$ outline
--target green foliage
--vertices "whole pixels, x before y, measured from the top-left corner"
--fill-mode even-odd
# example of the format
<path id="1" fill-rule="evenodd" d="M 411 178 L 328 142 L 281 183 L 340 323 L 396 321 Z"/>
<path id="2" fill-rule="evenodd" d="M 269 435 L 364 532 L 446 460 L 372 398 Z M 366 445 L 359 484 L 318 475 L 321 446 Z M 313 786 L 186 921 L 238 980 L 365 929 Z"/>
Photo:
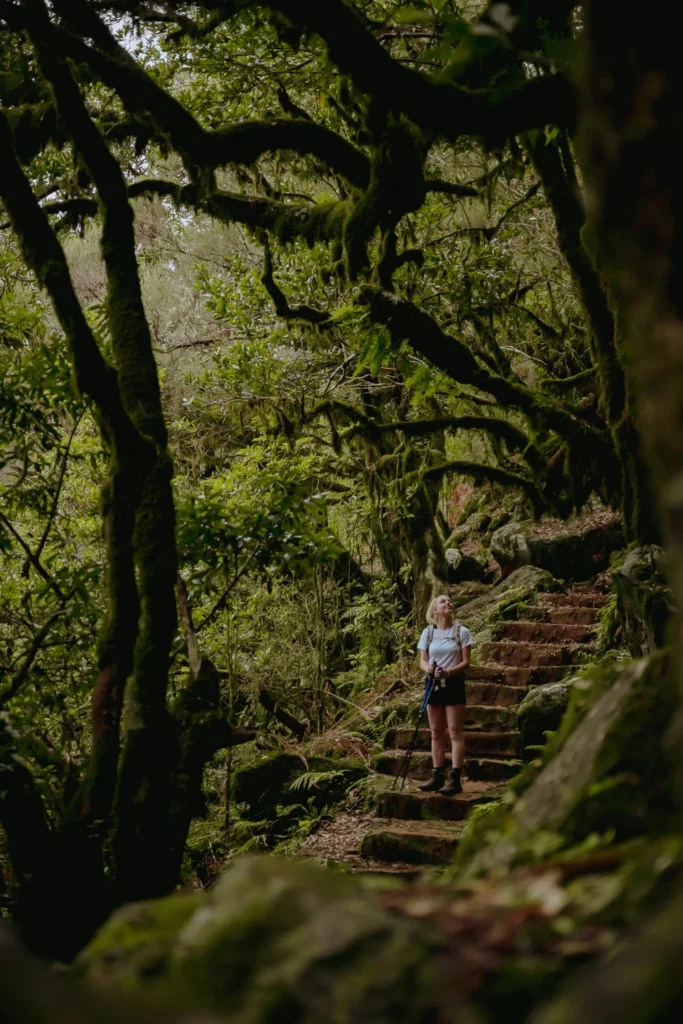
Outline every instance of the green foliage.
<path id="1" fill-rule="evenodd" d="M 556 734 L 556 730 L 544 730 L 545 743 L 541 744 L 533 744 L 527 745 L 524 749 L 526 754 L 536 754 L 542 757 L 547 746 Z"/>
<path id="2" fill-rule="evenodd" d="M 406 653 L 405 642 L 409 620 L 407 616 L 401 616 L 396 584 L 384 579 L 372 581 L 369 589 L 352 600 L 344 616 L 347 621 L 342 630 L 343 634 L 354 637 L 356 650 L 350 657 L 351 665 L 359 671 L 357 677 L 360 688 L 373 683 L 383 668 L 397 655 Z"/>
<path id="3" fill-rule="evenodd" d="M 323 494 L 311 493 L 311 482 L 317 470 L 315 455 L 306 452 L 304 444 L 292 453 L 283 442 L 252 444 L 231 466 L 229 472 L 206 481 L 199 490 L 190 491 L 178 501 L 178 538 L 181 564 L 204 565 L 208 573 L 226 562 L 248 559 L 255 570 L 305 573 L 322 561 L 332 559 L 339 549 L 332 534 L 325 528 L 326 512 Z"/>
<path id="4" fill-rule="evenodd" d="M 597 632 L 596 643 L 599 651 L 605 652 L 615 647 L 617 636 L 617 632 L 620 626 L 618 599 L 616 592 L 613 592 L 600 610 L 598 631 Z"/>
<path id="5" fill-rule="evenodd" d="M 295 792 L 317 788 L 322 784 L 328 783 L 341 779 L 349 773 L 344 769 L 339 770 L 323 771 L 311 771 L 302 773 L 289 784 L 289 790 Z"/>

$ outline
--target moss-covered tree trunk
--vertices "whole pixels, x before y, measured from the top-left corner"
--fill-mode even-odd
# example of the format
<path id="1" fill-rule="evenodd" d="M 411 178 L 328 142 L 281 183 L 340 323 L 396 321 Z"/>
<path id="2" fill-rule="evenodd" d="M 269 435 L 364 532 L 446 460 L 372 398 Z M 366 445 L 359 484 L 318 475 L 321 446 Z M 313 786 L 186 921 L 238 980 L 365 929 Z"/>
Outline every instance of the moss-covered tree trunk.
<path id="1" fill-rule="evenodd" d="M 624 16 L 624 6 L 616 0 L 594 0 L 587 8 L 583 130 L 584 162 L 594 230 L 599 241 L 599 258 L 617 283 L 619 298 L 626 315 L 627 338 L 632 350 L 639 420 L 654 479 L 671 583 L 679 608 L 683 608 L 683 184 L 678 163 L 683 142 L 683 64 L 680 53 L 683 12 L 680 6 L 657 0 L 633 15 Z M 605 965 L 599 965 L 574 989 L 563 994 L 547 1013 L 537 1015 L 538 1024 L 566 1024 L 578 1020 L 627 1020 L 632 1024 L 674 1019 L 680 1006 L 680 892 L 646 929 L 641 927 Z M 671 663 L 683 695 L 681 619 L 679 614 Z M 680 723 L 676 746 L 682 772 Z"/>
<path id="2" fill-rule="evenodd" d="M 569 137 L 563 133 L 558 140 L 548 141 L 543 133 L 534 132 L 526 140 L 526 146 L 540 179 L 556 225 L 558 245 L 567 263 L 583 310 L 598 382 L 600 411 L 611 433 L 617 472 L 603 480 L 603 500 L 621 505 L 626 538 L 644 543 L 659 542 L 659 523 L 653 507 L 651 479 L 634 413 L 632 370 L 626 359 L 628 345 L 622 334 L 620 312 L 607 280 L 599 272 L 584 239 L 585 212 L 577 179 Z"/>
<path id="3" fill-rule="evenodd" d="M 109 474 L 103 495 L 108 591 L 107 617 L 101 633 L 98 676 L 93 693 L 91 758 L 82 786 L 19 892 L 18 921 L 30 946 L 47 957 L 68 957 L 75 953 L 114 904 L 133 898 L 168 892 L 177 881 L 181 853 L 170 840 L 170 814 L 177 749 L 176 734 L 165 706 L 170 647 L 175 630 L 175 527 L 170 462 L 156 366 L 142 302 L 136 259 L 132 212 L 120 168 L 91 119 L 69 70 L 52 44 L 50 23 L 42 1 L 30 2 L 32 40 L 43 75 L 53 90 L 55 105 L 96 188 L 103 222 L 102 251 L 108 278 L 107 308 L 114 366 L 106 364 L 89 329 L 73 289 L 64 254 L 15 157 L 8 123 L 0 122 L 2 158 L 0 191 L 27 260 L 49 293 L 70 344 L 76 380 L 82 392 L 91 397 L 110 456 Z M 105 870 L 104 847 L 111 840 L 110 877 Z M 125 703 L 122 736 L 119 720 Z"/>
<path id="4" fill-rule="evenodd" d="M 624 18 L 616 0 L 591 5 L 589 23 L 589 52 L 583 137 L 587 181 L 600 264 L 608 270 L 626 317 L 626 340 L 631 350 L 640 424 L 657 491 L 657 502 L 669 555 L 669 572 L 679 604 L 683 608 L 683 330 L 683 188 L 677 158 L 683 138 L 683 74 L 677 34 L 683 23 L 680 9 L 659 1 L 638 18 Z"/>

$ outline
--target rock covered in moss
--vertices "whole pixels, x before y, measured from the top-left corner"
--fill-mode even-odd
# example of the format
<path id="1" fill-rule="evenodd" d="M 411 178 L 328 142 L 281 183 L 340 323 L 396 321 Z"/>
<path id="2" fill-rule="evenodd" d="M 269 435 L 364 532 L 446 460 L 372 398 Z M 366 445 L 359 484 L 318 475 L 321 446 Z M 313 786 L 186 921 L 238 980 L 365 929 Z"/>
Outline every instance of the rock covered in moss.
<path id="1" fill-rule="evenodd" d="M 664 644 L 667 624 L 673 607 L 672 596 L 666 577 L 662 549 L 654 544 L 633 549 L 627 553 L 621 565 L 613 569 L 612 576 L 616 592 L 618 613 L 626 644 L 632 656 L 646 656 Z"/>
<path id="2" fill-rule="evenodd" d="M 274 819 L 277 815 L 277 808 L 305 803 L 312 797 L 317 809 L 341 800 L 349 786 L 368 772 L 364 762 L 322 757 L 306 757 L 296 754 L 276 752 L 264 755 L 236 773 L 234 793 L 236 802 L 244 805 L 243 815 L 252 820 Z M 297 787 L 296 780 L 306 773 L 316 773 L 317 778 L 311 780 L 310 785 Z"/>
<path id="3" fill-rule="evenodd" d="M 465 554 L 457 548 L 450 547 L 445 550 L 445 557 L 448 567 L 448 581 L 454 584 L 466 581 L 482 581 L 486 573 L 486 568 L 474 557 Z"/>
<path id="4" fill-rule="evenodd" d="M 542 745 L 546 742 L 545 732 L 555 732 L 559 727 L 569 702 L 573 679 L 539 685 L 530 690 L 517 709 L 517 727 L 521 736 L 522 753 L 525 759 L 530 759 L 536 755 L 526 750 L 529 746 Z"/>
<path id="5" fill-rule="evenodd" d="M 484 534 L 491 523 L 491 516 L 486 512 L 478 511 L 470 515 L 467 520 L 453 530 L 445 543 L 446 548 L 452 547 L 456 548 L 460 546 L 464 541 L 472 539 L 477 535 Z"/>
<path id="6" fill-rule="evenodd" d="M 114 912 L 76 961 L 76 973 L 86 974 L 91 981 L 104 984 L 114 982 L 121 992 L 138 991 L 141 979 L 166 976 L 179 931 L 202 905 L 201 893 L 185 894 L 175 894 L 164 899 L 150 900 L 126 905 Z"/>
<path id="7" fill-rule="evenodd" d="M 468 840 L 465 849 L 476 850 L 467 869 L 475 873 L 506 868 L 513 864 L 535 859 L 541 850 L 558 849 L 577 844 L 595 835 L 610 835 L 617 840 L 660 833 L 669 828 L 676 805 L 670 749 L 665 736 L 679 705 L 678 687 L 668 671 L 667 658 L 660 652 L 651 658 L 607 669 L 596 669 L 575 680 L 568 706 L 558 732 L 545 749 L 543 767 L 534 773 L 530 767 L 516 785 L 518 800 L 492 813 L 486 823 L 486 834 L 479 846 Z"/>
<path id="8" fill-rule="evenodd" d="M 167 953 L 156 971 L 146 971 L 138 958 L 130 964 L 117 953 L 122 947 L 120 915 L 107 923 L 80 958 L 79 967 L 89 980 L 134 990 L 152 1004 L 224 1013 L 233 1024 L 269 1024 L 274 1021 L 314 1024 L 324 1020 L 338 1022 L 367 1021 L 377 1024 L 418 1021 L 431 1010 L 434 982 L 427 938 L 419 924 L 397 919 L 371 900 L 354 879 L 309 865 L 272 857 L 244 857 L 227 871 L 216 888 L 196 905 L 191 915 L 173 926 L 160 926 L 164 913 L 151 911 L 160 928 L 147 928 L 148 942 Z M 150 904 L 155 908 L 174 902 L 175 896 Z M 142 914 L 147 904 L 128 909 L 128 914 Z"/>
<path id="9" fill-rule="evenodd" d="M 150 1016 L 149 1009 L 122 995 L 108 991 L 99 993 L 94 986 L 86 986 L 63 971 L 54 969 L 30 955 L 13 930 L 4 922 L 0 921 L 0 1018 L 4 1024 L 103 1024 L 180 1024 L 223 1024 L 217 1018 L 205 1016 L 199 1018 L 196 1013 L 179 1014 L 175 1009 Z"/>
<path id="10" fill-rule="evenodd" d="M 519 522 L 511 522 L 494 532 L 490 542 L 491 552 L 500 565 L 504 576 L 521 566 L 530 564 L 549 571 L 555 577 L 566 580 L 586 580 L 608 567 L 611 554 L 623 546 L 623 535 L 620 522 L 613 520 L 593 526 L 586 530 L 579 531 L 568 526 L 549 534 L 540 531 L 530 519 Z"/>
<path id="11" fill-rule="evenodd" d="M 492 535 L 490 543 L 491 553 L 500 566 L 504 576 L 521 567 L 532 563 L 528 540 L 533 523 L 530 519 L 522 522 L 510 522 L 496 530 Z"/>
<path id="12" fill-rule="evenodd" d="M 457 619 L 469 628 L 478 644 L 487 639 L 487 629 L 500 615 L 502 609 L 507 607 L 513 602 L 526 603 L 539 591 L 551 591 L 559 588 L 559 585 L 549 573 L 534 566 L 525 566 L 512 573 L 505 579 L 495 586 L 488 588 L 480 595 L 463 603 L 459 603 L 457 589 L 453 595 Z"/>

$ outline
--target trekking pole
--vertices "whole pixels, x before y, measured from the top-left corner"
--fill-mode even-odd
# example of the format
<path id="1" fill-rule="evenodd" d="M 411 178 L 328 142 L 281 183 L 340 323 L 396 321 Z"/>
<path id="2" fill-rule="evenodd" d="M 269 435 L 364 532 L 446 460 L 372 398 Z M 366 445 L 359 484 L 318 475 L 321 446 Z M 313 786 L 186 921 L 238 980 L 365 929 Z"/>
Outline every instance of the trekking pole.
<path id="1" fill-rule="evenodd" d="M 399 778 L 403 775 L 400 792 L 403 790 L 409 768 L 410 760 L 418 739 L 420 727 L 433 689 L 435 680 L 434 676 L 434 672 L 436 668 L 436 662 L 432 662 L 432 672 L 427 677 L 425 683 L 425 695 L 421 706 L 417 724 L 404 758 L 402 763 L 392 785 L 392 790 L 394 790 Z"/>

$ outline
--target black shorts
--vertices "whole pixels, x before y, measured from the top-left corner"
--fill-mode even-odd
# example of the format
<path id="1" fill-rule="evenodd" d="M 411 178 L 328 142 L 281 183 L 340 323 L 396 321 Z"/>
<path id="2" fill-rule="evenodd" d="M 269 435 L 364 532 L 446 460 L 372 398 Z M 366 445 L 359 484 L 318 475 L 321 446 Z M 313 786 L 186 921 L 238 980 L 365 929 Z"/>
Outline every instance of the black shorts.
<path id="1" fill-rule="evenodd" d="M 428 704 L 432 706 L 441 707 L 449 706 L 466 705 L 466 673 L 461 673 L 456 676 L 440 681 L 436 679 Z"/>

